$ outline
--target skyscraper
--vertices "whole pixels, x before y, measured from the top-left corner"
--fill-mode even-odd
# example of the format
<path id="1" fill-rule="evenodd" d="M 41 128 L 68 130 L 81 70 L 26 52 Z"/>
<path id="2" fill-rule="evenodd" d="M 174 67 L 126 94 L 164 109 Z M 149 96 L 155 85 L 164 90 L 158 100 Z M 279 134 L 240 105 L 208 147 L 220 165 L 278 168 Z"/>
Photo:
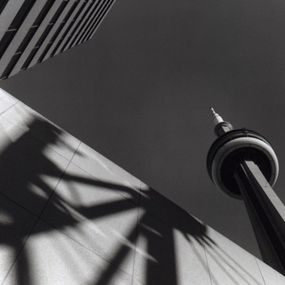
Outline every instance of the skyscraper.
<path id="1" fill-rule="evenodd" d="M 6 78 L 30 67 L 47 59 L 85 42 L 91 38 L 115 0 L 49 0 L 45 1 L 27 0 L 10 0 L 8 1 L 1 1 L 0 6 L 0 78 Z"/>
<path id="2" fill-rule="evenodd" d="M 277 157 L 269 142 L 261 135 L 253 131 L 246 129 L 234 129 L 230 123 L 223 120 L 212 108 L 215 126 L 215 132 L 218 137 L 211 147 L 208 154 L 207 161 L 208 170 L 211 178 L 217 186 L 231 196 L 243 199 L 253 226 L 263 259 L 269 264 L 284 274 L 285 272 L 285 207 L 275 193 L 271 187 L 275 184 L 278 176 L 279 166 Z"/>
<path id="3" fill-rule="evenodd" d="M 164 197 L 144 183 L 36 112 L 12 96 L 0 89 L 0 225 L 1 229 L 0 246 L 0 284 L 61 284 L 82 284 L 149 285 L 228 284 L 278 285 L 284 284 L 284 277 L 250 254 Z M 78 9 L 69 27 L 64 20 L 62 28 L 64 39 L 57 38 L 53 41 L 52 29 L 56 25 L 48 20 L 43 24 L 35 25 L 36 32 L 30 29 L 23 30 L 19 33 L 12 27 L 4 36 L 8 40 L 17 38 L 13 32 L 30 40 L 30 32 L 34 40 L 10 62 L 10 55 L 14 55 L 13 44 L 6 46 L 6 40 L 0 41 L 9 64 L 1 63 L 6 71 L 3 77 L 11 75 L 23 56 L 23 61 L 28 61 L 27 68 L 43 56 L 43 60 L 53 53 L 52 45 L 58 46 L 61 52 L 72 46 L 73 36 L 76 43 L 76 24 L 84 25 L 84 15 L 105 6 L 104 15 L 112 1 L 16 1 L 8 7 L 8 0 L 2 3 L 6 10 L 12 14 L 19 8 L 15 19 L 24 18 L 33 11 L 37 14 L 39 5 L 47 5 L 38 16 L 42 19 L 61 15 L 69 5 L 74 5 L 74 10 L 69 10 L 71 14 Z M 42 37 L 46 38 L 40 45 L 36 44 Z M 32 46 L 36 43 L 30 54 L 28 47 Z M 58 19 L 58 29 L 62 25 Z M 91 31 L 96 27 L 97 19 Z M 11 20 L 7 15 L 6 22 Z M 51 45 L 44 45 L 45 41 Z"/>

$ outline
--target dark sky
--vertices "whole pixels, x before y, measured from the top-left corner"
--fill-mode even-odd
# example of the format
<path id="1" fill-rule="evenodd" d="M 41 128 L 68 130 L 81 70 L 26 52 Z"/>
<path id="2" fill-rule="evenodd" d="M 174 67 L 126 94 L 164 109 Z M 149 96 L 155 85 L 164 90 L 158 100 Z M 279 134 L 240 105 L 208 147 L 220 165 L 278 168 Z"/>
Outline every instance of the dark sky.
<path id="1" fill-rule="evenodd" d="M 208 177 L 205 164 L 208 149 L 214 139 L 212 121 L 209 111 L 209 106 L 214 106 L 217 111 L 237 127 L 247 127 L 262 133 L 272 142 L 280 161 L 280 176 L 275 188 L 280 198 L 285 202 L 285 136 L 284 127 L 285 79 L 285 2 L 280 0 L 241 0 L 237 1 L 229 0 L 216 1 L 211 0 L 118 0 L 92 40 L 88 43 L 0 83 L 0 86 L 144 181 L 217 230 L 254 254 L 259 254 L 242 201 L 234 200 L 215 188 Z"/>

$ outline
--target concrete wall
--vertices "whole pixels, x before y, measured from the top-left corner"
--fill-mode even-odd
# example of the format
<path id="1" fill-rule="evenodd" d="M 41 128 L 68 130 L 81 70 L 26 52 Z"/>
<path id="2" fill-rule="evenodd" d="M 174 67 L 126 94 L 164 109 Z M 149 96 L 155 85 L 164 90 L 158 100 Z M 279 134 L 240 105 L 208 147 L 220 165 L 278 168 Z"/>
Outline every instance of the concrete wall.
<path id="1" fill-rule="evenodd" d="M 136 284 L 188 285 L 193 284 L 209 285 L 220 284 L 236 284 L 271 285 L 285 284 L 285 278 L 259 260 L 165 198 L 139 180 L 80 141 L 53 124 L 1 89 L 0 96 L 0 224 L 1 229 L 0 242 L 0 284 L 101 284 Z"/>

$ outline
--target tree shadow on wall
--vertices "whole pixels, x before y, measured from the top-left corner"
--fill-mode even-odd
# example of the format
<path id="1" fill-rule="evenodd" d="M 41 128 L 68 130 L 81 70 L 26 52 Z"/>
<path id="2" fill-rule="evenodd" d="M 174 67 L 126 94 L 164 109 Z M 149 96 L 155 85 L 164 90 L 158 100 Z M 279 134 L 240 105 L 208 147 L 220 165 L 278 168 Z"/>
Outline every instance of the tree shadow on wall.
<path id="1" fill-rule="evenodd" d="M 193 253 L 205 272 L 205 276 L 209 276 L 209 266 L 205 256 L 211 257 L 219 268 L 224 271 L 234 284 L 239 284 L 232 272 L 236 273 L 248 284 L 260 284 L 251 274 L 224 251 L 208 236 L 207 227 L 152 189 L 137 189 L 111 182 L 69 173 L 48 154 L 48 150 L 61 141 L 62 131 L 46 121 L 36 117 L 28 124 L 28 131 L 23 134 L 15 141 L 6 146 L 0 156 L 0 195 L 4 198 L 0 200 L 0 211 L 9 218 L 0 222 L 1 235 L 0 243 L 10 248 L 14 255 L 14 261 L 7 275 L 14 269 L 16 273 L 16 284 L 34 284 L 32 272 L 30 255 L 25 243 L 29 237 L 39 233 L 49 233 L 47 228 L 38 226 L 47 207 L 54 217 L 49 223 L 54 228 L 61 231 L 67 227 L 76 227 L 83 220 L 79 216 L 96 223 L 96 219 L 107 219 L 112 215 L 118 215 L 127 211 L 136 210 L 138 214 L 137 220 L 131 227 L 125 238 L 127 242 L 123 243 L 118 242 L 118 246 L 100 275 L 95 278 L 93 285 L 102 285 L 113 284 L 116 273 L 124 262 L 132 253 L 134 248 L 135 255 L 134 262 L 142 257 L 146 270 L 141 280 L 137 281 L 149 285 L 159 284 L 170 285 L 181 284 L 177 262 L 177 255 L 175 241 L 175 234 L 179 231 L 193 251 Z M 88 206 L 77 205 L 66 200 L 58 192 L 54 190 L 59 180 L 68 183 L 76 183 L 82 185 L 94 186 L 94 191 L 99 188 L 109 192 L 122 194 L 119 200 Z M 23 212 L 10 205 L 14 203 L 28 211 L 34 218 L 32 224 L 23 223 Z M 140 250 L 139 241 L 142 237 L 146 243 L 146 248 Z M 37 133 L 44 134 L 44 141 L 34 138 Z M 213 273 L 211 279 L 214 284 L 218 284 Z M 230 267 L 234 266 L 231 271 L 225 268 L 225 263 Z M 13 203 L 7 203 L 5 197 Z M 75 264 L 80 261 L 76 259 Z M 70 187 L 70 191 L 75 190 Z"/>

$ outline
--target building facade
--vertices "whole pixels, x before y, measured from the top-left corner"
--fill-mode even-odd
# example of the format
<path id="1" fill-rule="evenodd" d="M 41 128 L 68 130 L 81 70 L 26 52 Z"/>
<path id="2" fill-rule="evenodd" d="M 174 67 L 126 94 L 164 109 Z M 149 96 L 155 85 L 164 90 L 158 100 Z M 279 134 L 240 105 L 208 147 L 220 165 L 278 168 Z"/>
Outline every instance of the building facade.
<path id="1" fill-rule="evenodd" d="M 111 7 L 115 0 L 49 0 L 45 1 L 27 0 L 4 0 L 0 2 L 0 78 L 4 79 L 30 67 L 47 59 L 85 42 L 92 38 L 96 30 Z"/>

